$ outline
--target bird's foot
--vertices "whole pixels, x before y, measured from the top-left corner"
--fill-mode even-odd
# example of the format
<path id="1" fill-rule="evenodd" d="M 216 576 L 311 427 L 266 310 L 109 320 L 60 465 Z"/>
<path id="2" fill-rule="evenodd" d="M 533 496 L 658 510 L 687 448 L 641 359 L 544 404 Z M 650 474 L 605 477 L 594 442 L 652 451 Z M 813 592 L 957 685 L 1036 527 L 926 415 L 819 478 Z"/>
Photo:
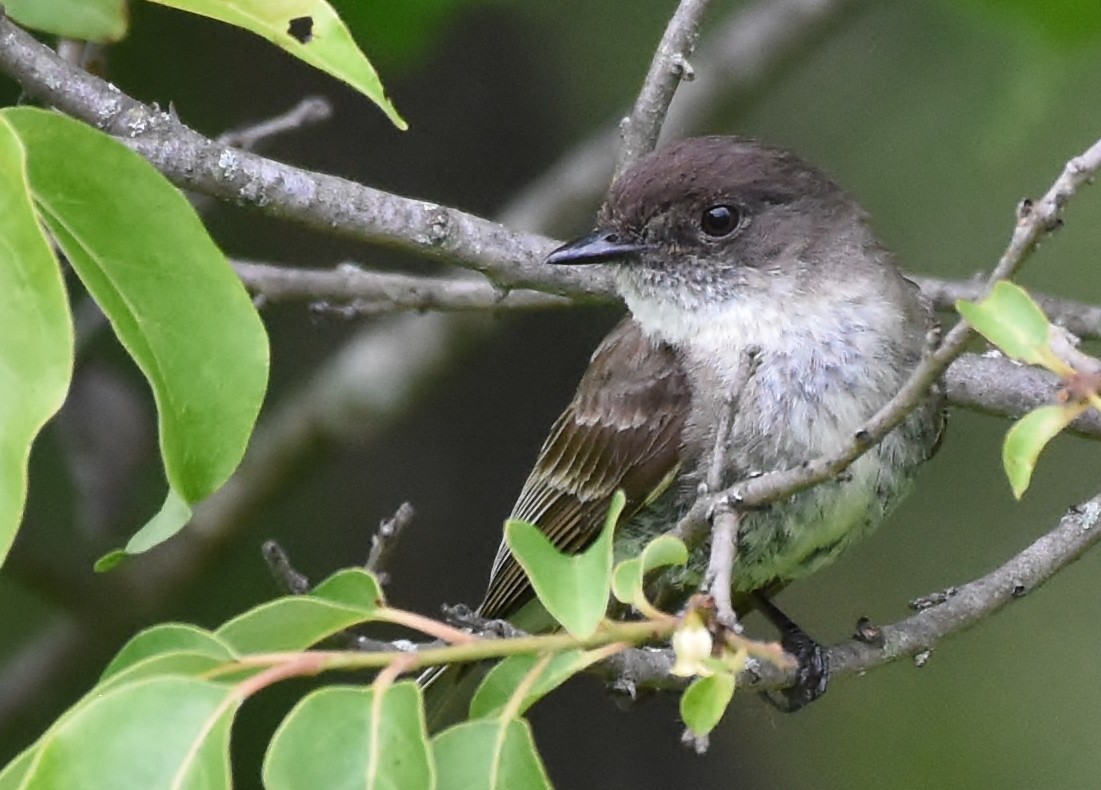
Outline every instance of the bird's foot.
<path id="1" fill-rule="evenodd" d="M 780 711 L 788 713 L 798 711 L 825 694 L 828 685 L 829 665 L 826 650 L 765 597 L 761 594 L 758 598 L 758 608 L 780 632 L 780 642 L 786 652 L 797 660 L 796 681 L 790 686 L 775 692 L 768 691 L 760 693 L 762 697 Z"/>

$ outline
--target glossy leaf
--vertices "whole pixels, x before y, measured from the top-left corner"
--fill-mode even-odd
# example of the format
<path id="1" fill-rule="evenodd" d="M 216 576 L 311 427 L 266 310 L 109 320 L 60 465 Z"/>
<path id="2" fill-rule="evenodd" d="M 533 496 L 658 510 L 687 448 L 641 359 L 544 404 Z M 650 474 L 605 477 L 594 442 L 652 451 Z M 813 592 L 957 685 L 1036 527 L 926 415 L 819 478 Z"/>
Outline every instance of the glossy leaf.
<path id="1" fill-rule="evenodd" d="M 382 599 L 381 591 L 374 577 L 359 568 L 339 571 L 308 594 L 286 596 L 260 605 L 226 622 L 216 632 L 216 637 L 240 653 L 267 652 L 304 649 L 329 636 L 356 624 L 372 620 Z"/>
<path id="2" fill-rule="evenodd" d="M 30 108 L 4 109 L 3 114 L 27 145 L 28 176 L 37 209 L 73 267 L 152 386 L 158 410 L 161 451 L 171 492 L 158 516 L 129 541 L 127 552 L 143 551 L 182 527 L 190 513 L 187 505 L 205 498 L 223 483 L 239 463 L 252 430 L 267 384 L 268 350 L 266 334 L 247 293 L 183 196 L 145 161 L 109 136 L 60 115 Z"/>
<path id="3" fill-rule="evenodd" d="M 368 790 L 374 788 L 431 788 L 434 783 L 433 769 L 419 687 L 411 681 L 389 686 L 379 698 L 379 690 L 357 687 L 326 687 L 304 697 L 285 718 L 270 743 L 263 767 L 264 786 L 270 790 L 297 790 L 301 788 L 324 788 L 328 790 Z"/>
<path id="4" fill-rule="evenodd" d="M 128 24 L 127 0 L 4 0 L 4 12 L 22 26 L 59 36 L 100 43 L 109 43 L 118 41 L 126 35 Z"/>
<path id="5" fill-rule="evenodd" d="M 536 750 L 528 723 L 522 719 L 480 719 L 449 728 L 433 739 L 432 746 L 438 780 L 438 790 L 511 790 L 515 788 L 534 790 L 551 787 L 544 768 Z"/>
<path id="6" fill-rule="evenodd" d="M 230 787 L 228 743 L 231 722 L 239 702 L 231 686 L 183 677 L 160 677 L 116 686 L 100 694 L 91 694 L 44 735 L 24 780 L 27 788 L 142 790 L 173 787 L 182 790 Z"/>
<path id="7" fill-rule="evenodd" d="M 625 498 L 621 490 L 614 497 L 602 531 L 595 542 L 580 555 L 561 554 L 536 526 L 513 519 L 505 524 L 505 538 L 510 550 L 525 571 L 539 599 L 554 618 L 575 637 L 585 638 L 593 634 L 606 611 L 611 578 L 613 555 L 613 536 L 615 524 L 625 505 Z"/>
<path id="8" fill-rule="evenodd" d="M 42 427 L 64 401 L 73 370 L 73 331 L 68 302 L 58 265 L 36 217 L 25 167 L 25 149 L 16 130 L 0 115 L 0 311 L 4 328 L 0 336 L 0 564 L 5 558 L 21 522 L 27 489 L 27 468 L 31 446 Z"/>
<path id="9" fill-rule="evenodd" d="M 406 129 L 407 125 L 387 98 L 377 74 L 373 67 L 357 46 L 347 27 L 330 5 L 323 0 L 213 0 L 150 0 L 157 3 L 215 19 L 243 28 L 263 37 L 292 55 L 350 85 L 373 101 L 399 129 Z"/>
<path id="10" fill-rule="evenodd" d="M 720 721 L 732 698 L 735 686 L 734 676 L 726 672 L 719 672 L 705 677 L 697 678 L 681 696 L 680 709 L 682 719 L 695 736 L 703 736 L 711 732 Z"/>
<path id="11" fill-rule="evenodd" d="M 1031 477 L 1040 454 L 1048 442 L 1089 407 L 1083 402 L 1040 407 L 1026 415 L 1015 423 L 1006 434 L 1003 446 L 1002 458 L 1004 467 L 1015 497 L 1020 499 L 1030 485 Z"/>

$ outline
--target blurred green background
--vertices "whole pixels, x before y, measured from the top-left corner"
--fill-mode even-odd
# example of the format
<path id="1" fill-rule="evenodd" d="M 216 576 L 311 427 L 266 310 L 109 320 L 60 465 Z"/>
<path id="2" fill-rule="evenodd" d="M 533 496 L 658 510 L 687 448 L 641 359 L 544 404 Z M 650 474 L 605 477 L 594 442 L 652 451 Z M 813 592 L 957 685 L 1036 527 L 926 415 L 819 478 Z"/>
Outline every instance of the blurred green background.
<path id="1" fill-rule="evenodd" d="M 452 361 L 383 429 L 321 446 L 258 514 L 165 605 L 120 629 L 111 625 L 115 588 L 90 572 L 91 562 L 150 511 L 159 495 L 149 399 L 113 339 L 99 331 L 84 348 L 80 372 L 101 394 L 79 414 L 62 415 L 35 447 L 25 528 L 0 584 L 0 757 L 8 760 L 82 691 L 134 627 L 171 618 L 211 625 L 277 593 L 258 554 L 261 541 L 274 536 L 313 579 L 364 559 L 376 523 L 407 498 L 418 512 L 392 563 L 391 601 L 430 613 L 442 602 L 477 601 L 508 510 L 548 427 L 568 399 L 592 349 L 618 315 L 612 308 L 500 317 L 459 347 Z M 131 36 L 109 52 L 110 79 L 135 97 L 173 107 L 185 122 L 211 135 L 283 111 L 307 93 L 330 97 L 337 115 L 324 126 L 277 140 L 265 154 L 488 216 L 565 151 L 618 116 L 632 99 L 674 4 L 673 0 L 564 0 L 554 4 L 457 0 L 345 0 L 340 6 L 412 129 L 398 133 L 369 102 L 245 34 L 144 3 L 134 3 Z M 752 93 L 717 112 L 702 129 L 667 129 L 665 133 L 737 132 L 787 146 L 823 167 L 863 203 L 907 270 L 962 279 L 991 266 L 1007 241 L 1018 199 L 1043 193 L 1067 160 L 1101 135 L 1101 3 L 976 0 L 894 0 L 860 4 Z M 583 679 L 533 712 L 537 740 L 559 788 L 967 788 L 1096 787 L 1101 770 L 1101 615 L 1095 611 L 1101 555 L 1096 551 L 1008 610 L 940 646 L 921 670 L 907 661 L 836 683 L 822 700 L 797 715 L 783 716 L 748 694 L 736 699 L 703 758 L 681 747 L 675 699 L 655 699 L 620 712 L 595 681 Z M 826 643 L 846 638 L 859 615 L 887 623 L 907 615 L 907 600 L 985 574 L 1051 527 L 1067 507 L 1095 493 L 1101 482 L 1101 446 L 1061 437 L 1048 449 L 1025 501 L 1014 502 L 998 465 L 1005 421 L 956 410 L 942 452 L 922 471 L 915 494 L 882 530 L 824 572 L 785 591 L 779 602 L 805 628 Z M 441 266 L 309 232 L 220 205 L 206 212 L 213 235 L 231 255 L 321 267 L 352 259 L 371 267 L 429 272 Z M 1044 243 L 1020 280 L 1028 287 L 1091 302 L 1101 302 L 1101 190 L 1078 196 L 1062 231 Z M 364 323 L 284 304 L 263 311 L 273 339 L 273 384 L 268 413 Z M 41 631 L 62 610 L 105 621 L 100 638 L 63 657 L 62 679 L 29 705 L 12 692 L 44 656 L 32 647 Z M 296 689 L 273 690 L 245 707 L 234 737 L 241 788 L 254 786 L 260 751 Z M 143 470 L 116 483 L 109 501 L 89 504 L 77 492 L 75 446 L 106 458 L 134 450 Z M 122 402 L 136 428 L 82 444 L 80 426 L 97 403 L 117 412 Z M 713 29 L 743 4 L 715 2 L 703 30 Z M 554 228 L 563 238 L 585 227 Z"/>

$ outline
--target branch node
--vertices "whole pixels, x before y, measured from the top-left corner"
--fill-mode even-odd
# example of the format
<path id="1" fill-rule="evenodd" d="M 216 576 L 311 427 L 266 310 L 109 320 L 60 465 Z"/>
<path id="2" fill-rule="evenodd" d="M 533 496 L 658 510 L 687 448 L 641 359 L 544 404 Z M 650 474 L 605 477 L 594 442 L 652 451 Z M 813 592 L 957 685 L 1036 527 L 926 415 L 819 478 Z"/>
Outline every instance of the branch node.
<path id="1" fill-rule="evenodd" d="M 921 611 L 932 608 L 944 603 L 958 594 L 959 588 L 954 585 L 943 590 L 913 599 L 908 604 L 909 608 L 915 611 Z"/>
<path id="2" fill-rule="evenodd" d="M 308 593 L 311 587 L 308 577 L 296 570 L 291 563 L 289 556 L 279 543 L 273 540 L 263 542 L 261 549 L 262 555 L 273 577 L 279 586 L 287 592 L 293 595 L 300 595 Z"/>
<path id="3" fill-rule="evenodd" d="M 401 532 L 408 526 L 414 515 L 414 510 L 410 502 L 403 502 L 391 517 L 380 522 L 378 530 L 372 537 L 370 552 L 364 567 L 369 572 L 374 574 L 378 579 L 380 584 L 384 585 L 389 582 L 389 577 L 385 570 L 385 565 L 393 551 Z"/>
<path id="4" fill-rule="evenodd" d="M 671 63 L 673 68 L 682 80 L 689 83 L 695 79 L 696 73 L 684 53 L 677 53 L 673 55 Z"/>
<path id="5" fill-rule="evenodd" d="M 853 638 L 863 643 L 882 648 L 885 644 L 885 636 L 882 629 L 874 624 L 866 617 L 860 617 L 857 622 L 854 631 Z"/>

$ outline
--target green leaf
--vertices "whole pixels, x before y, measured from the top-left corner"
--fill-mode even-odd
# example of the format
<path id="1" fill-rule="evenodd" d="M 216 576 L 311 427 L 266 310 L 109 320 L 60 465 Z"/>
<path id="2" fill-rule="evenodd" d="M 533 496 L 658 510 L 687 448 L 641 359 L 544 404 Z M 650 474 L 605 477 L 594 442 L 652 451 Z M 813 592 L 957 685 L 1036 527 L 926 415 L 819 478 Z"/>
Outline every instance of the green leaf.
<path id="1" fill-rule="evenodd" d="M 380 698 L 378 690 L 355 687 L 329 687 L 312 692 L 300 701 L 281 723 L 269 746 L 263 768 L 264 786 L 270 790 L 312 788 L 339 790 L 378 788 L 429 788 L 434 786 L 433 769 L 419 687 L 413 682 L 402 682 L 389 687 Z"/>
<path id="2" fill-rule="evenodd" d="M 481 719 L 451 727 L 434 738 L 432 744 L 439 790 L 498 790 L 552 788 L 535 747 L 529 724 L 523 719 Z"/>
<path id="3" fill-rule="evenodd" d="M 190 521 L 192 511 L 188 504 L 177 492 L 174 488 L 170 488 L 160 509 L 149 521 L 130 538 L 123 550 L 125 555 L 133 555 L 142 553 L 169 539 Z"/>
<path id="4" fill-rule="evenodd" d="M 0 314 L 4 328 L 0 340 L 0 565 L 6 556 L 21 522 L 27 490 L 27 467 L 32 443 L 44 424 L 60 407 L 65 398 L 73 368 L 73 329 L 66 295 L 59 268 L 35 214 L 26 173 L 24 148 L 14 128 L 0 115 Z"/>
<path id="5" fill-rule="evenodd" d="M 184 651 L 199 655 L 205 655 L 223 662 L 232 661 L 235 657 L 228 645 L 209 631 L 189 624 L 175 623 L 157 624 L 141 632 L 129 640 L 112 660 L 102 674 L 101 681 L 105 680 L 135 664 L 155 656 L 171 652 Z"/>
<path id="6" fill-rule="evenodd" d="M 290 54 L 348 84 L 365 95 L 381 109 L 399 129 L 406 129 L 407 125 L 387 98 L 375 69 L 359 49 L 345 24 L 325 0 L 209 0 L 150 0 L 156 3 L 208 17 L 246 29 L 268 40 Z"/>
<path id="7" fill-rule="evenodd" d="M 68 790 L 148 790 L 152 788 L 218 788 L 230 786 L 228 743 L 231 721 L 240 701 L 231 686 L 184 677 L 159 677 L 115 686 L 100 694 L 91 694 L 42 737 L 35 759 L 24 780 L 27 788 L 64 788 Z"/>
<path id="8" fill-rule="evenodd" d="M 520 654 L 507 657 L 492 667 L 479 686 L 471 700 L 469 719 L 487 718 L 499 715 L 511 699 L 517 688 L 526 678 L 540 657 L 533 654 Z M 516 714 L 521 715 L 534 704 L 577 673 L 582 671 L 602 656 L 595 651 L 570 650 L 554 656 L 528 691 Z"/>
<path id="9" fill-rule="evenodd" d="M 134 683 L 139 680 L 151 678 L 180 677 L 207 679 L 216 671 L 218 680 L 224 683 L 235 682 L 263 671 L 264 667 L 244 667 L 234 666 L 227 669 L 228 660 L 199 652 L 181 650 L 167 652 L 145 658 L 128 666 L 96 686 L 95 693 L 100 694 L 114 686 Z"/>
<path id="10" fill-rule="evenodd" d="M 28 107 L 1 111 L 26 144 L 29 179 L 37 209 L 73 267 L 152 386 L 158 409 L 161 451 L 171 492 L 148 530 L 137 536 L 128 551 L 144 550 L 186 524 L 188 505 L 201 500 L 218 488 L 239 464 L 258 413 L 267 383 L 268 349 L 265 331 L 247 293 L 184 197 L 145 161 L 112 138 L 68 118 Z"/>
<path id="11" fill-rule="evenodd" d="M 1017 421 L 1006 434 L 1003 446 L 1002 458 L 1004 467 L 1015 497 L 1020 500 L 1028 488 L 1039 455 L 1048 442 L 1088 408 L 1088 403 L 1071 403 L 1060 405 L 1050 405 L 1038 408 Z"/>
<path id="12" fill-rule="evenodd" d="M 59 36 L 100 43 L 109 43 L 119 41 L 127 34 L 128 22 L 126 0 L 5 0 L 4 7 L 6 14 L 23 26 Z"/>
<path id="13" fill-rule="evenodd" d="M 13 760 L 6 765 L 0 773 L 0 790 L 24 790 L 27 786 L 23 780 L 30 769 L 38 752 L 38 744 L 36 743 L 22 752 Z"/>
<path id="14" fill-rule="evenodd" d="M 682 695 L 680 703 L 681 717 L 689 729 L 697 736 L 704 736 L 713 730 L 725 712 L 732 698 L 735 686 L 734 675 L 724 672 L 720 672 L 715 674 L 695 680 Z"/>
<path id="15" fill-rule="evenodd" d="M 644 587 L 645 577 L 651 571 L 661 567 L 686 565 L 688 558 L 687 549 L 683 542 L 670 535 L 661 535 L 648 543 L 640 556 L 620 562 L 615 568 L 612 581 L 612 593 L 621 602 L 638 606 L 646 602 Z"/>
<path id="16" fill-rule="evenodd" d="M 364 568 L 348 568 L 339 570 L 320 583 L 310 592 L 310 596 L 351 607 L 372 611 L 385 603 L 382 589 L 376 577 Z"/>
<path id="17" fill-rule="evenodd" d="M 214 634 L 240 654 L 306 649 L 321 640 L 353 625 L 371 620 L 375 615 L 382 597 L 377 581 L 368 572 L 358 569 L 341 570 L 309 594 L 286 596 L 263 604 L 239 615 L 222 625 Z"/>
<path id="18" fill-rule="evenodd" d="M 539 599 L 554 618 L 572 635 L 578 638 L 586 638 L 594 633 L 607 608 L 613 557 L 613 536 L 615 524 L 625 505 L 625 497 L 622 491 L 617 491 L 609 508 L 604 527 L 595 542 L 580 555 L 561 554 L 536 526 L 517 520 L 511 520 L 505 524 L 505 539 L 511 552 L 523 568 Z"/>
<path id="19" fill-rule="evenodd" d="M 1031 364 L 1048 366 L 1053 358 L 1049 348 L 1050 323 L 1044 313 L 1025 291 L 1016 285 L 1007 281 L 999 281 L 986 299 L 976 303 L 958 300 L 956 306 L 960 314 L 983 336 L 1011 358 Z"/>

